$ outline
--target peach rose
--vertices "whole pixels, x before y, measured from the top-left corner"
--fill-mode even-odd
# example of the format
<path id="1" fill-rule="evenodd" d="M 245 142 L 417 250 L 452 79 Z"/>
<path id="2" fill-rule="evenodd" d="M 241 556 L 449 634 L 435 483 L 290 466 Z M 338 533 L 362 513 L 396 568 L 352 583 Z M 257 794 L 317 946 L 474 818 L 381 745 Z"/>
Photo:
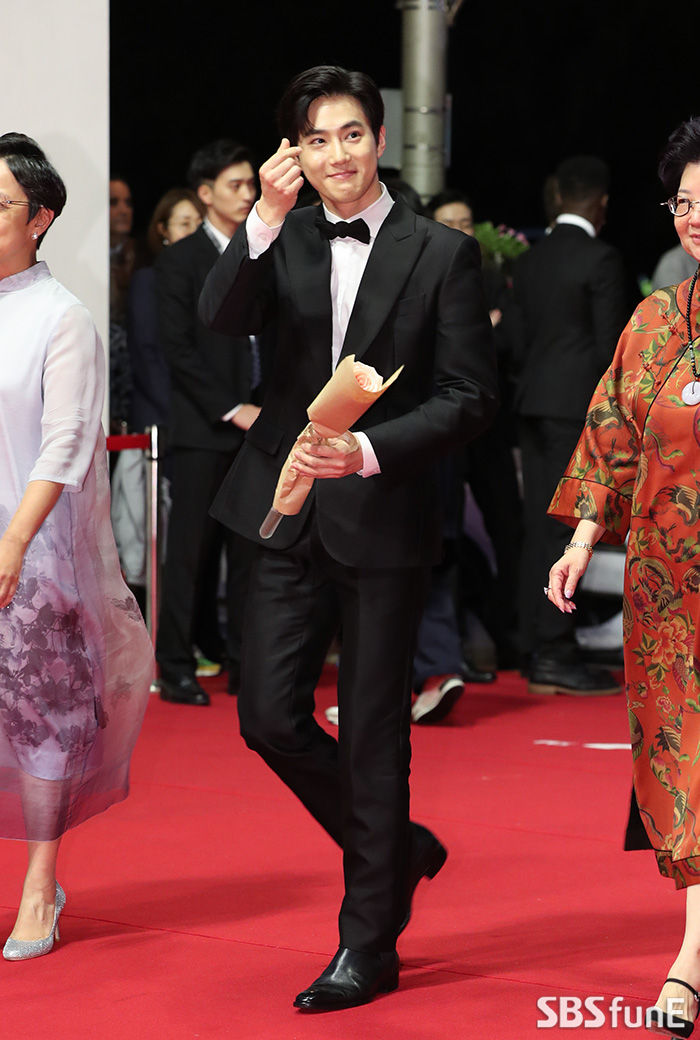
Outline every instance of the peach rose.
<path id="1" fill-rule="evenodd" d="M 360 362 L 353 362 L 353 374 L 360 388 L 369 392 L 375 392 L 381 389 L 383 382 L 382 378 L 373 367 Z"/>

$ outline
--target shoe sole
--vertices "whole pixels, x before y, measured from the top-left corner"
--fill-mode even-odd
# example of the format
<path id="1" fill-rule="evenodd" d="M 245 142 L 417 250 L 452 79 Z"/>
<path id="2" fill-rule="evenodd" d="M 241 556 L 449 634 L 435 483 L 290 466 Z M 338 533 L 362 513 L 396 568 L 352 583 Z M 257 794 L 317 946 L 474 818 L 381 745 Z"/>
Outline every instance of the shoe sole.
<path id="1" fill-rule="evenodd" d="M 375 991 L 370 995 L 360 1000 L 326 1004 L 322 1003 L 317 1003 L 310 1006 L 298 1001 L 298 997 L 293 1003 L 293 1006 L 306 1014 L 325 1013 L 332 1011 L 337 1011 L 362 1006 L 369 1003 L 377 996 L 395 991 L 399 985 L 398 970 L 396 975 L 379 985 Z"/>
<path id="2" fill-rule="evenodd" d="M 591 689 L 587 690 L 566 687 L 560 684 L 552 684 L 528 682 L 528 693 L 535 695 L 543 695 L 548 696 L 557 694 L 578 697 L 589 697 L 610 696 L 618 694 L 622 692 L 622 687 L 618 685 L 612 687 Z"/>
<path id="3" fill-rule="evenodd" d="M 430 710 L 422 714 L 416 718 L 412 715 L 412 722 L 418 725 L 431 724 L 440 721 L 446 717 L 464 693 L 464 685 L 462 684 L 446 691 L 440 701 Z"/>

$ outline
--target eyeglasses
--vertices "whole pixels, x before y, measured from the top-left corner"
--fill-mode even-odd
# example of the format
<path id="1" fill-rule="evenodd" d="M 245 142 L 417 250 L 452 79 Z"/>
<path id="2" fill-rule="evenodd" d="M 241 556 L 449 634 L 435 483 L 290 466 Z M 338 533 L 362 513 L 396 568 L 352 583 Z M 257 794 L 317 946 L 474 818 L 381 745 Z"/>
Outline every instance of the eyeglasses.
<path id="1" fill-rule="evenodd" d="M 4 196 L 0 195 L 0 209 L 5 210 L 9 210 L 10 206 L 31 206 L 30 202 L 26 201 L 20 201 L 12 200 Z"/>
<path id="2" fill-rule="evenodd" d="M 691 208 L 700 204 L 700 200 L 694 200 L 676 195 L 670 198 L 666 201 L 660 204 L 667 207 L 673 216 L 684 217 L 690 212 Z"/>

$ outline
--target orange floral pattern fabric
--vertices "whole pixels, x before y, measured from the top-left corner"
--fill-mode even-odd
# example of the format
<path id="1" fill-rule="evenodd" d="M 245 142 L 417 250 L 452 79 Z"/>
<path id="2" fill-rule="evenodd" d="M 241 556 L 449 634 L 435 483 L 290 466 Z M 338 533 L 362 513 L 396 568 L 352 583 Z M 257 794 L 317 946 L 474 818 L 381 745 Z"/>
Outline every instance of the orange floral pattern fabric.
<path id="1" fill-rule="evenodd" d="M 620 543 L 628 536 L 623 607 L 625 678 L 631 736 L 635 791 L 642 818 L 662 874 L 673 879 L 679 888 L 700 882 L 700 647 L 697 621 L 700 598 L 700 406 L 686 406 L 681 399 L 682 389 L 693 377 L 685 317 L 690 282 L 656 292 L 640 304 L 621 337 L 611 365 L 595 391 L 578 446 L 551 502 L 549 513 L 574 526 L 584 517 L 605 527 L 604 541 Z M 693 337 L 700 335 L 700 304 L 693 307 Z"/>

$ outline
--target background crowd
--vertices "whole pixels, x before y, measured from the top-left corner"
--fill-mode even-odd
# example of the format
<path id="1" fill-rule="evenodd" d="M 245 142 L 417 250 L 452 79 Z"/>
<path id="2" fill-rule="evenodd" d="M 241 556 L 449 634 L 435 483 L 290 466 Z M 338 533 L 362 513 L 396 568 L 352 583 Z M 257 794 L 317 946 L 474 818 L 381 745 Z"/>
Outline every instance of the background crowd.
<path id="1" fill-rule="evenodd" d="M 617 618 L 620 597 L 583 596 L 577 617 L 555 613 L 541 597 L 542 580 L 568 540 L 568 528 L 546 515 L 547 506 L 576 443 L 593 389 L 609 361 L 629 314 L 645 290 L 687 278 L 696 265 L 679 245 L 662 256 L 650 280 L 627 269 L 620 252 L 601 237 L 610 196 L 610 170 L 600 157 L 580 155 L 564 159 L 542 181 L 539 223 L 525 235 L 476 213 L 467 191 L 450 187 L 425 205 L 396 169 L 379 170 L 383 181 L 415 210 L 480 241 L 485 287 L 499 369 L 501 410 L 490 430 L 440 467 L 439 484 L 443 510 L 443 561 L 434 571 L 419 636 L 414 679 L 413 722 L 436 722 L 447 714 L 468 682 L 492 682 L 497 668 L 521 668 L 533 693 L 610 694 L 620 690 L 606 664 L 621 662 L 621 634 L 598 649 L 583 648 L 582 629 Z M 158 644 L 161 696 L 177 702 L 204 705 L 209 699 L 196 676 L 227 668 L 229 693 L 236 694 L 249 552 L 244 540 L 228 538 L 207 511 L 246 431 L 255 420 L 264 387 L 266 346 L 263 335 L 243 344 L 204 328 L 197 315 L 198 297 L 208 271 L 253 206 L 258 190 L 253 153 L 230 139 L 216 139 L 196 151 L 182 178 L 188 186 L 169 189 L 156 204 L 145 235 L 134 228 L 132 191 L 124 175 L 115 173 L 110 183 L 111 283 L 110 358 L 110 419 L 112 430 L 140 431 L 158 423 L 166 440 L 165 467 L 172 503 L 163 574 Z M 303 191 L 298 205 L 318 204 L 313 192 Z"/>

